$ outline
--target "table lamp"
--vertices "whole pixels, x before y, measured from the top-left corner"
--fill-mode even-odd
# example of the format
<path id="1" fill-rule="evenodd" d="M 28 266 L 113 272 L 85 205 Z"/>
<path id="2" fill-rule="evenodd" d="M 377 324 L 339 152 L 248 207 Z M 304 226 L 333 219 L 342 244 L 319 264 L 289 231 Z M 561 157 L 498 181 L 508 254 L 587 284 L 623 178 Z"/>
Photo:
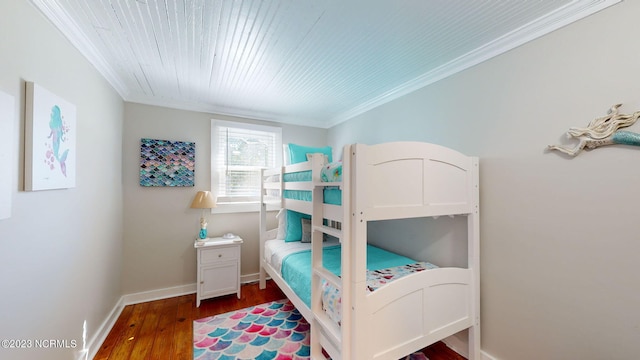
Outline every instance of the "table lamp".
<path id="1" fill-rule="evenodd" d="M 216 207 L 216 203 L 215 199 L 210 191 L 198 191 L 193 200 L 190 207 L 202 209 L 202 213 L 200 223 L 201 226 L 199 234 L 199 239 L 207 239 L 207 223 L 205 219 L 205 209 L 210 209 Z"/>

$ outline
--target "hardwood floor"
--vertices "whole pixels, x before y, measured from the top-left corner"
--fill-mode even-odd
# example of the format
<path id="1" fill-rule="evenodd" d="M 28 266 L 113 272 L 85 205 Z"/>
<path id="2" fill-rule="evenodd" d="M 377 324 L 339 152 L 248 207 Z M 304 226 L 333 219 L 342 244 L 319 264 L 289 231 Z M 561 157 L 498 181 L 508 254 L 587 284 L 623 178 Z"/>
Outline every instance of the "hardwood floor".
<path id="1" fill-rule="evenodd" d="M 242 297 L 239 301 L 235 295 L 230 295 L 203 301 L 198 309 L 195 305 L 195 294 L 183 296 L 126 306 L 96 355 L 95 360 L 112 360 L 129 359 L 134 360 L 151 359 L 172 360 L 193 359 L 192 350 L 192 322 L 197 319 L 228 312 L 263 303 L 286 298 L 273 281 L 269 281 L 266 290 L 260 290 L 257 283 L 242 285 Z M 432 360 L 464 360 L 465 358 L 454 352 L 443 343 L 439 342 L 422 350 Z"/>

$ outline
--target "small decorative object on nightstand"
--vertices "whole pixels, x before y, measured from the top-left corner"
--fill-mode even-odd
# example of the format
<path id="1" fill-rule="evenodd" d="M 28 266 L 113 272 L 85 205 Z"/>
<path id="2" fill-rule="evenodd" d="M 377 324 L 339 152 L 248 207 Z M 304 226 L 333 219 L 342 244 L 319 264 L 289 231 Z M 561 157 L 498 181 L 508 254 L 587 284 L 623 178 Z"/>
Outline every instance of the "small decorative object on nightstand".
<path id="1" fill-rule="evenodd" d="M 214 197 L 210 191 L 199 191 L 194 198 L 191 204 L 190 208 L 198 208 L 202 209 L 202 214 L 200 222 L 201 228 L 200 227 L 199 238 L 202 239 L 207 239 L 207 223 L 205 217 L 205 209 L 210 209 L 216 207 L 216 203 Z"/>
<path id="2" fill-rule="evenodd" d="M 236 293 L 238 298 L 241 299 L 240 276 L 240 263 L 242 238 L 236 236 L 231 239 L 226 239 L 221 237 L 202 239 L 196 239 L 194 246 L 197 250 L 197 287 L 196 306 L 199 307 L 201 300 L 224 295 Z"/>

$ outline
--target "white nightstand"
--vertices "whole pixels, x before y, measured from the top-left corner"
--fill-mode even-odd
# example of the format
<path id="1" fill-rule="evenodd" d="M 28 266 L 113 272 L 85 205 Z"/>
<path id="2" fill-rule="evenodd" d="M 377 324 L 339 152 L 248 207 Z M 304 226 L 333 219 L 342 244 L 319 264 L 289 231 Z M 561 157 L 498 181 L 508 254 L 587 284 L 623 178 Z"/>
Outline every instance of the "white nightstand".
<path id="1" fill-rule="evenodd" d="M 232 239 L 219 238 L 210 238 L 203 240 L 197 239 L 193 245 L 197 250 L 197 289 L 196 306 L 199 307 L 201 300 L 214 297 L 236 293 L 239 300 L 241 296 L 240 283 L 240 269 L 241 247 L 243 240 L 239 237 Z"/>

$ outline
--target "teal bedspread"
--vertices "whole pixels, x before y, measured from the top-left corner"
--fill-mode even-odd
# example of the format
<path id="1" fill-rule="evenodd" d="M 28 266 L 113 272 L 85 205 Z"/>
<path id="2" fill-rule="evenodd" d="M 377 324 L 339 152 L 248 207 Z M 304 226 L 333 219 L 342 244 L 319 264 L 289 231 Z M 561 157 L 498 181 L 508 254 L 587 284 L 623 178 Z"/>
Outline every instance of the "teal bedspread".
<path id="1" fill-rule="evenodd" d="M 281 271 L 284 279 L 298 296 L 310 307 L 311 295 L 311 277 L 312 273 L 311 260 L 311 250 L 307 250 L 289 255 L 284 258 Z M 415 260 L 381 249 L 371 245 L 367 245 L 367 270 L 379 270 L 399 266 L 408 265 L 416 262 Z M 325 247 L 323 251 L 323 263 L 324 267 L 339 277 L 341 273 L 341 245 L 333 246 Z"/>
<path id="2" fill-rule="evenodd" d="M 323 202 L 326 204 L 341 205 L 342 194 L 340 189 L 336 187 L 331 187 L 323 190 Z M 297 200 L 308 201 L 312 201 L 312 191 L 296 190 L 284 190 L 283 194 L 284 198 Z"/>

